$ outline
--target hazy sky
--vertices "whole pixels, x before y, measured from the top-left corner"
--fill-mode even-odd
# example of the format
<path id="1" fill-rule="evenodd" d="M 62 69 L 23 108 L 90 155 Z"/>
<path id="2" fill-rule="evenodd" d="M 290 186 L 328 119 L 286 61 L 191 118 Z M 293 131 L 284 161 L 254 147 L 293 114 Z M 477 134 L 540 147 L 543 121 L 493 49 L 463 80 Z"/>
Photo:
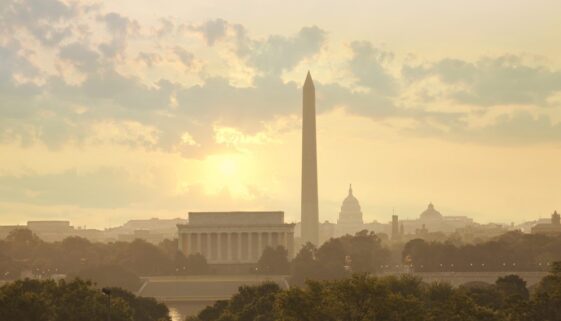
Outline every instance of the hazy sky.
<path id="1" fill-rule="evenodd" d="M 0 224 L 15 224 L 34 219 L 69 219 L 76 225 L 99 227 L 120 224 L 131 218 L 184 217 L 190 210 L 284 210 L 288 221 L 299 219 L 301 124 L 301 86 L 308 69 L 313 75 L 317 93 L 320 220 L 335 220 L 350 183 L 363 208 L 365 221 L 389 222 L 393 207 L 401 217 L 416 218 L 431 200 L 444 215 L 469 215 L 480 222 L 519 222 L 549 216 L 561 203 L 561 2 L 540 0 L 315 1 L 230 0 L 226 1 L 114 1 L 0 0 Z"/>

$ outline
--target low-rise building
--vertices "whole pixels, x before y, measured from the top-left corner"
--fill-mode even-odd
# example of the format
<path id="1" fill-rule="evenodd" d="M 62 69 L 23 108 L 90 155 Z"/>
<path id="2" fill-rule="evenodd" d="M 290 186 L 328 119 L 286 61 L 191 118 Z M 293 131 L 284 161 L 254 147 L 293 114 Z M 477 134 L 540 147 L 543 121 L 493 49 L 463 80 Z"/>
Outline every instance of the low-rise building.
<path id="1" fill-rule="evenodd" d="M 547 224 L 547 223 L 538 224 L 533 227 L 532 228 L 532 234 L 541 234 L 554 235 L 561 234 L 561 217 L 555 210 L 551 217 L 551 223 Z"/>

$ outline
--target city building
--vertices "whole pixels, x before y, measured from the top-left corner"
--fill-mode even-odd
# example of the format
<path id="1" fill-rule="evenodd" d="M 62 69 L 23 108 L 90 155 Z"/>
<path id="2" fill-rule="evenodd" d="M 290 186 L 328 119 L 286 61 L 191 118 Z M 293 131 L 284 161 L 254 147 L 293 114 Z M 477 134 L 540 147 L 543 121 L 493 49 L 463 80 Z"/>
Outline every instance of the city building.
<path id="1" fill-rule="evenodd" d="M 107 229 L 104 233 L 105 237 L 109 240 L 128 241 L 128 242 L 139 239 L 155 244 L 159 243 L 165 239 L 173 239 L 177 237 L 177 225 L 188 223 L 185 219 L 178 218 L 168 219 L 151 218 L 149 219 L 140 219 L 130 220 L 120 226 Z"/>
<path id="2" fill-rule="evenodd" d="M 74 227 L 71 226 L 69 221 L 49 220 L 43 221 L 28 221 L 26 227 L 34 233 L 40 238 L 45 241 L 52 242 L 56 241 L 60 241 L 65 238 L 74 234 Z"/>
<path id="3" fill-rule="evenodd" d="M 332 223 L 328 221 L 324 221 L 324 223 L 321 223 L 319 227 L 319 239 L 320 245 L 332 238 L 336 237 L 336 229 L 339 225 Z M 297 243 L 295 248 L 300 248 Z"/>
<path id="4" fill-rule="evenodd" d="M 556 235 L 561 233 L 561 217 L 555 210 L 551 217 L 551 222 L 549 223 L 543 223 L 535 225 L 531 230 L 532 234 L 537 234 Z"/>
<path id="5" fill-rule="evenodd" d="M 177 225 L 179 250 L 186 256 L 197 253 L 203 254 L 209 264 L 239 264 L 256 263 L 266 247 L 284 246 L 287 250 L 289 259 L 293 257 L 294 247 L 294 224 L 284 224 L 284 212 L 279 211 L 267 212 L 189 212 L 188 223 Z"/>
<path id="6" fill-rule="evenodd" d="M 395 241 L 396 241 L 401 239 L 399 231 L 399 220 L 398 215 L 392 215 L 392 230 L 391 239 Z M 402 226 L 403 228 L 403 225 Z"/>
<path id="7" fill-rule="evenodd" d="M 349 186 L 348 196 L 343 200 L 336 227 L 336 235 L 340 236 L 348 234 L 353 235 L 358 232 L 366 228 L 364 227 L 363 216 L 359 202 L 357 198 L 353 194 L 352 186 Z"/>
<path id="8" fill-rule="evenodd" d="M 468 226 L 476 225 L 471 218 L 464 216 L 446 216 L 441 214 L 431 202 L 426 209 L 420 214 L 418 219 L 410 220 L 401 220 L 405 234 L 412 234 L 419 230 L 426 230 L 429 232 L 439 232 L 448 234 L 453 233 L 458 229 L 467 227 Z"/>

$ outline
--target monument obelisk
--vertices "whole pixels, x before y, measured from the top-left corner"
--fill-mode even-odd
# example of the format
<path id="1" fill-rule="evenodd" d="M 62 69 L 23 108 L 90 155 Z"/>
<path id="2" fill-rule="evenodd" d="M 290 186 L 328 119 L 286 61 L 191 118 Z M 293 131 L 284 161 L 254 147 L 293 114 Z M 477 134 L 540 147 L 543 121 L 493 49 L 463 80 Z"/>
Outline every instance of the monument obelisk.
<path id="1" fill-rule="evenodd" d="M 303 87 L 303 119 L 302 142 L 302 169 L 301 204 L 301 232 L 302 244 L 309 242 L 317 246 L 319 242 L 319 225 L 318 202 L 317 158 L 316 141 L 316 123 L 315 100 L 315 88 L 309 71 Z"/>

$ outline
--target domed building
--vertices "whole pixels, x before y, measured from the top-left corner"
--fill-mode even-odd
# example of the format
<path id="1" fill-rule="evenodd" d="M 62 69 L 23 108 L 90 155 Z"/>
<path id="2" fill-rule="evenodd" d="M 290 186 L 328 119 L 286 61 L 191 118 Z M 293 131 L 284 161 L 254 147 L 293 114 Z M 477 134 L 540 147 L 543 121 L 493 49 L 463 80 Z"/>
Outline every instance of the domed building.
<path id="1" fill-rule="evenodd" d="M 344 200 L 342 204 L 337 223 L 337 235 L 353 234 L 363 229 L 364 229 L 363 216 L 359 202 L 357 198 L 353 194 L 352 186 L 350 186 L 349 191 L 347 196 Z"/>
<path id="2" fill-rule="evenodd" d="M 441 214 L 435 207 L 433 203 L 429 203 L 426 209 L 420 214 L 419 219 L 413 220 L 403 220 L 405 231 L 411 233 L 419 231 L 424 233 L 431 232 L 453 233 L 458 229 L 474 225 L 473 219 L 465 216 L 449 216 Z"/>
<path id="3" fill-rule="evenodd" d="M 431 203 L 430 202 L 426 210 L 422 212 L 420 216 L 420 220 L 441 220 L 443 219 L 443 215 L 438 211 L 435 209 L 433 204 Z"/>
<path id="4" fill-rule="evenodd" d="M 556 235 L 561 234 L 561 216 L 557 211 L 553 211 L 555 212 L 551 215 L 551 223 L 546 223 L 538 224 L 533 227 L 532 228 L 532 234 L 541 234 Z"/>

